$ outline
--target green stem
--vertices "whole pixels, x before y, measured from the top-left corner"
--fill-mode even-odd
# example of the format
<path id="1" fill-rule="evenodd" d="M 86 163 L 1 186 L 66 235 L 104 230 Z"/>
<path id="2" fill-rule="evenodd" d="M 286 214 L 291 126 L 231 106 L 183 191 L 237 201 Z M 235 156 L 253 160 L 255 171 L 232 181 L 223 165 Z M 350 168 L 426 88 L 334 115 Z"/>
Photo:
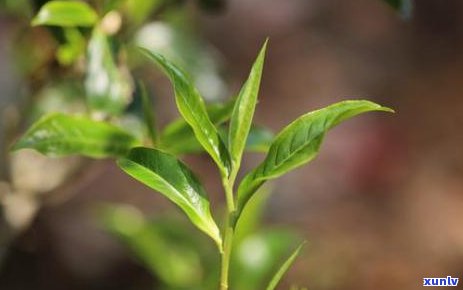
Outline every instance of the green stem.
<path id="1" fill-rule="evenodd" d="M 224 178 L 222 181 L 223 186 L 225 191 L 226 200 L 228 212 L 226 213 L 229 215 L 235 211 L 234 199 L 233 190 L 233 185 L 234 181 L 231 179 L 228 180 Z"/>
<path id="2" fill-rule="evenodd" d="M 227 221 L 224 233 L 223 250 L 221 254 L 221 267 L 220 286 L 220 290 L 228 290 L 228 279 L 230 260 L 231 253 L 233 245 L 233 238 L 234 230 L 231 223 L 235 212 L 235 205 L 233 191 L 233 187 L 236 174 L 233 171 L 229 179 L 223 178 L 223 186 L 225 191 L 227 207 Z"/>
<path id="3" fill-rule="evenodd" d="M 222 260 L 221 267 L 220 288 L 222 290 L 227 290 L 228 288 L 228 277 L 230 261 L 231 252 L 233 244 L 233 228 L 232 228 L 227 225 L 227 227 L 225 233 L 224 243 L 223 247 Z"/>

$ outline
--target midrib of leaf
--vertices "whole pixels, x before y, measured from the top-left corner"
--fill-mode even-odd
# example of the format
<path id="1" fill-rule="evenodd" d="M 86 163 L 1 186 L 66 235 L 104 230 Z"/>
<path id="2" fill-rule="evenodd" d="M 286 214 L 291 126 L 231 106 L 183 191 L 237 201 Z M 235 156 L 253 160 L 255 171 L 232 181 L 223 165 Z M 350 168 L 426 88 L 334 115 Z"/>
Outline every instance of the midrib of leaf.
<path id="1" fill-rule="evenodd" d="M 228 135 L 228 148 L 231 156 L 232 178 L 233 180 L 238 171 L 241 164 L 242 155 L 245 149 L 247 141 L 248 140 L 256 105 L 258 101 L 259 89 L 260 87 L 268 39 L 264 43 L 255 60 L 252 66 L 249 74 L 240 91 L 232 113 Z"/>
<path id="2" fill-rule="evenodd" d="M 204 207 L 201 201 L 201 195 L 196 188 L 190 185 L 190 186 L 200 198 L 198 200 L 198 207 L 202 210 L 198 210 L 192 206 L 193 202 L 189 201 L 182 193 L 169 182 L 164 178 L 154 172 L 149 168 L 143 165 L 133 161 L 129 159 L 123 159 L 122 158 L 123 162 L 128 162 L 132 166 L 136 167 L 146 175 L 149 176 L 156 177 L 163 182 L 163 186 L 168 189 L 176 193 L 177 200 L 170 200 L 181 207 L 182 210 L 189 218 L 191 213 L 197 218 L 195 223 L 198 228 L 212 238 L 216 243 L 220 250 L 221 246 L 221 241 L 220 232 L 216 231 L 217 227 L 211 218 L 209 211 L 204 212 Z M 165 196 L 170 199 L 168 194 L 166 194 L 162 191 L 157 190 Z M 144 184 L 151 188 L 151 185 L 141 182 Z M 183 174 L 184 168 L 180 167 Z M 135 174 L 134 178 L 138 179 Z M 204 216 L 198 213 L 205 214 Z"/>
<path id="3" fill-rule="evenodd" d="M 202 121 L 199 120 L 197 115 L 195 114 L 196 110 L 192 108 L 191 104 L 187 101 L 184 101 L 187 107 L 192 113 L 191 115 L 195 122 L 199 125 Z M 206 135 L 208 135 L 212 132 L 210 132 L 205 128 L 203 128 L 205 132 L 205 133 L 201 130 L 198 131 L 208 140 L 211 141 Z M 177 90 L 177 87 L 174 83 L 174 90 Z M 218 153 L 220 157 L 220 152 L 216 152 L 217 151 L 213 149 L 215 148 L 211 148 L 215 151 L 214 152 Z M 211 124 L 210 120 L 205 120 L 205 122 L 209 122 Z M 191 128 L 195 131 L 196 131 L 195 128 L 194 128 L 190 125 Z M 182 97 L 185 100 L 187 99 L 183 97 Z M 215 146 L 211 146 L 213 147 Z"/>
<path id="4" fill-rule="evenodd" d="M 222 164 L 224 168 L 220 170 L 224 170 L 226 175 L 228 175 L 228 165 L 224 163 L 222 159 L 222 155 L 220 151 L 221 141 L 220 137 L 216 131 L 211 132 L 206 128 L 202 127 L 202 130 L 190 125 L 195 133 L 199 132 L 203 138 L 201 139 L 206 139 L 208 145 L 216 155 L 217 161 Z M 198 127 L 201 127 L 200 123 L 205 122 L 209 124 L 208 126 L 214 128 L 214 126 L 210 119 L 206 119 L 202 118 L 196 114 L 196 110 L 184 96 L 181 96 L 185 103 L 187 108 L 191 113 L 192 118 Z M 169 68 L 181 77 L 182 81 L 186 82 L 190 81 L 187 75 L 178 69 L 174 66 L 169 65 Z M 175 81 L 175 77 L 170 74 L 171 76 L 174 89 L 177 95 L 178 87 Z M 211 144 L 215 141 L 210 139 L 210 135 L 215 133 L 217 141 L 217 147 Z M 192 88 L 193 94 L 200 94 L 196 89 Z M 201 99 L 199 99 L 199 106 L 205 111 L 205 107 L 201 105 Z M 207 117 L 207 112 L 205 112 L 206 115 Z"/>
<path id="5" fill-rule="evenodd" d="M 271 171 L 277 171 L 285 162 L 289 160 L 297 154 L 301 152 L 315 140 L 325 135 L 326 131 L 337 125 L 336 120 L 343 120 L 344 115 L 348 115 L 352 112 L 348 110 L 344 112 L 335 116 L 335 119 L 329 127 L 327 124 L 331 118 L 325 117 L 321 128 L 324 128 L 324 132 L 322 132 L 309 140 L 307 140 L 309 133 L 312 129 L 313 125 L 313 122 L 309 123 L 307 130 L 304 130 L 306 135 L 304 139 L 307 141 L 294 150 L 291 150 L 292 144 L 297 136 L 297 134 L 293 134 L 292 138 L 290 142 L 290 154 L 282 160 L 278 162 L 278 157 L 280 150 L 281 144 L 277 149 L 274 160 L 274 164 L 270 170 Z M 262 174 L 268 174 L 267 166 L 271 163 L 266 160 L 260 165 L 268 164 L 263 169 Z M 274 139 L 277 140 L 286 134 L 287 134 L 287 130 L 284 130 Z M 305 117 L 313 117 L 317 113 L 321 111 L 319 110 L 310 113 Z M 287 126 L 288 130 L 289 130 L 291 126 L 295 124 L 295 122 L 304 122 L 300 119 L 292 123 Z M 257 179 L 265 179 L 265 176 L 255 178 Z M 272 174 L 266 176 L 272 177 Z"/>
<path id="6" fill-rule="evenodd" d="M 166 180 L 159 175 L 155 173 L 149 168 L 136 162 L 126 159 L 134 166 L 135 166 L 140 169 L 146 174 L 157 177 L 158 178 L 163 181 L 164 185 L 165 183 L 169 189 L 174 191 L 177 195 L 182 200 L 183 204 L 187 206 L 188 208 L 194 212 L 195 212 L 195 208 L 190 205 L 190 201 L 178 191 L 178 189 L 174 187 L 171 183 Z"/>
<path id="7" fill-rule="evenodd" d="M 282 146 L 277 147 L 277 152 L 275 155 L 273 167 L 268 170 L 267 171 L 267 166 L 264 166 L 262 173 L 266 175 L 258 178 L 263 180 L 265 176 L 273 176 L 271 175 L 273 174 L 267 175 L 268 171 L 276 171 L 287 161 L 294 157 L 294 156 L 302 151 L 308 146 L 315 140 L 319 137 L 324 135 L 324 133 L 320 134 L 319 134 L 315 137 L 304 143 L 294 150 L 290 149 L 291 153 L 286 157 L 282 160 L 278 162 L 278 155 Z M 260 165 L 271 164 L 271 163 L 266 160 Z M 293 135 L 291 142 L 292 143 L 294 139 L 297 135 Z M 311 124 L 310 126 L 308 131 L 312 130 L 311 129 Z M 291 143 L 290 148 L 292 147 Z"/>

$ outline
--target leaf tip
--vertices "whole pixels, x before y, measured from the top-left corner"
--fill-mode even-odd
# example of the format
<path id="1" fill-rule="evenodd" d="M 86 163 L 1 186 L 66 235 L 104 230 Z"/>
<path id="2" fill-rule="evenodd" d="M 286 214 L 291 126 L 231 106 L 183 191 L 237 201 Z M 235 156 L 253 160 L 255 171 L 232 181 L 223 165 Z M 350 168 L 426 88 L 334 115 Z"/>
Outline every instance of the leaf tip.
<path id="1" fill-rule="evenodd" d="M 370 101 L 366 100 L 349 100 L 345 102 L 348 103 L 362 103 L 367 104 L 367 106 L 371 109 L 368 111 L 380 111 L 384 112 L 395 113 L 395 110 L 389 107 L 383 106 L 375 102 Z"/>
<path id="2" fill-rule="evenodd" d="M 303 248 L 308 244 L 308 241 L 307 240 L 303 240 L 296 249 L 298 251 L 299 251 Z"/>
<path id="3" fill-rule="evenodd" d="M 136 46 L 137 49 L 143 53 L 150 53 L 152 52 L 148 49 L 142 46 Z"/>
<path id="4" fill-rule="evenodd" d="M 144 56 L 151 60 L 152 61 L 170 78 L 171 78 L 171 74 L 168 68 L 169 64 L 169 62 L 167 58 L 163 55 L 157 52 L 151 50 L 145 47 L 138 46 L 138 48 Z"/>
<path id="5" fill-rule="evenodd" d="M 381 111 L 392 113 L 396 113 L 397 112 L 393 109 L 388 107 L 381 106 Z"/>
<path id="6" fill-rule="evenodd" d="M 270 37 L 269 39 L 268 35 L 265 39 L 264 44 L 263 46 L 266 47 L 268 45 Z"/>
<path id="7" fill-rule="evenodd" d="M 154 60 L 159 63 L 162 57 L 160 54 L 145 47 L 139 46 L 137 46 L 138 50 L 146 57 L 147 57 L 152 60 Z"/>
<path id="8" fill-rule="evenodd" d="M 266 37 L 266 38 L 262 46 L 260 51 L 260 55 L 265 55 L 266 53 L 269 41 L 269 37 Z"/>
<path id="9" fill-rule="evenodd" d="M 120 158 L 116 160 L 116 163 L 119 168 L 123 168 L 125 161 L 126 163 L 126 158 Z"/>
<path id="10" fill-rule="evenodd" d="M 33 27 L 35 27 L 40 25 L 41 24 L 40 19 L 39 19 L 36 17 L 35 17 L 31 20 L 30 25 Z"/>
<path id="11" fill-rule="evenodd" d="M 376 103 L 370 102 L 370 103 L 374 104 L 375 108 L 374 110 L 379 111 L 391 113 L 395 113 L 395 110 L 391 108 L 386 106 L 382 106 L 382 105 Z"/>
<path id="12" fill-rule="evenodd" d="M 162 59 L 165 59 L 165 57 L 161 54 L 146 47 L 138 46 L 137 47 L 142 53 L 143 54 L 149 58 L 154 59 L 158 61 Z"/>

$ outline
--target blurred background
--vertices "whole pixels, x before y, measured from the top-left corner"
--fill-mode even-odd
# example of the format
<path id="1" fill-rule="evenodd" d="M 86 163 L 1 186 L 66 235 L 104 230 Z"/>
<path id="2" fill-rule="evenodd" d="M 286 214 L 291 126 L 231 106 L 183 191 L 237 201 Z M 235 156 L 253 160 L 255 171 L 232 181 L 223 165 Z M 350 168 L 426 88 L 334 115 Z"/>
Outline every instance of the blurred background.
<path id="1" fill-rule="evenodd" d="M 461 131 L 463 124 L 463 2 L 458 0 L 439 1 L 421 0 L 408 7 L 396 9 L 382 0 L 280 0 L 128 1 L 94 1 L 89 2 L 100 10 L 103 2 L 114 2 L 115 17 L 109 19 L 109 34 L 127 47 L 118 56 L 120 70 L 145 81 L 152 98 L 159 124 L 163 126 L 178 117 L 169 83 L 158 70 L 138 55 L 134 46 L 143 46 L 162 51 L 178 61 L 194 75 L 198 87 L 208 101 L 223 101 L 235 95 L 247 75 L 253 59 L 267 36 L 270 40 L 255 122 L 276 132 L 302 113 L 348 98 L 365 98 L 396 109 L 396 115 L 368 114 L 349 121 L 329 133 L 320 155 L 315 161 L 275 182 L 268 188 L 260 226 L 265 234 L 251 236 L 239 251 L 261 252 L 261 261 L 267 261 L 292 245 L 290 241 L 304 239 L 308 241 L 303 253 L 286 277 L 281 289 L 296 285 L 310 289 L 408 289 L 421 289 L 423 277 L 463 277 L 463 135 Z M 31 19 L 46 0 L 1 1 L 0 9 L 0 290 L 53 289 L 191 289 L 197 278 L 216 274 L 206 264 L 216 262 L 218 257 L 203 258 L 184 240 L 195 234 L 195 245 L 208 248 L 201 236 L 188 226 L 172 204 L 122 173 L 112 160 L 95 161 L 77 157 L 50 159 L 31 151 L 8 152 L 8 148 L 35 119 L 49 111 L 83 112 L 85 53 L 88 30 L 77 35 L 48 27 L 30 27 Z M 213 202 L 223 201 L 214 166 L 205 155 L 185 156 L 206 186 Z M 141 126 L 136 101 L 117 122 L 135 131 Z M 250 153 L 243 165 L 243 174 L 262 160 L 263 154 Z M 178 256 L 160 257 L 171 244 L 178 245 Z M 179 280 L 185 285 L 170 285 L 171 273 L 180 273 Z M 256 285 L 248 281 L 236 286 L 237 290 Z M 266 270 L 256 269 L 256 282 Z M 183 264 L 190 270 L 169 268 Z M 253 269 L 252 261 L 240 261 Z"/>

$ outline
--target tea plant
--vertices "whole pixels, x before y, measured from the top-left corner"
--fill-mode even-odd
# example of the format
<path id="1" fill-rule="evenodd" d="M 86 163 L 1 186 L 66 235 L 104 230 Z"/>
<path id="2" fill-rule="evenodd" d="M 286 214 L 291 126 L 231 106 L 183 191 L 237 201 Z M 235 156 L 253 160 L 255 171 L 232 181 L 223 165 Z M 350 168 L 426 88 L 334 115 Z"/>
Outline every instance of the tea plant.
<path id="1" fill-rule="evenodd" d="M 199 290 L 216 289 L 219 282 L 219 256 L 215 247 L 211 247 L 208 240 L 208 236 L 202 234 L 189 224 L 187 219 L 183 218 L 179 213 L 170 211 L 166 213 L 146 216 L 133 206 L 125 205 L 106 204 L 98 211 L 100 224 L 131 252 L 130 253 L 156 278 L 158 289 L 173 290 Z M 270 278 L 278 269 L 289 254 L 301 240 L 300 235 L 290 228 L 280 225 L 268 225 L 263 223 L 263 216 L 268 199 L 271 193 L 271 186 L 267 185 L 260 189 L 258 193 L 249 202 L 243 212 L 235 231 L 229 269 L 229 278 L 232 282 L 232 290 L 247 290 L 264 289 Z"/>
<path id="2" fill-rule="evenodd" d="M 393 110 L 365 100 L 355 100 L 343 101 L 301 116 L 287 126 L 269 142 L 269 136 L 253 124 L 253 116 L 257 102 L 267 46 L 265 42 L 252 67 L 248 77 L 236 98 L 220 106 L 206 106 L 191 77 L 182 69 L 157 52 L 142 48 L 141 52 L 160 67 L 172 83 L 177 107 L 183 120 L 176 120 L 159 133 L 149 99 L 142 85 L 138 86 L 137 95 L 143 100 L 146 132 L 144 137 L 136 137 L 130 132 L 112 124 L 110 117 L 105 121 L 96 121 L 90 116 L 79 116 L 61 113 L 52 113 L 40 119 L 14 144 L 13 149 L 34 149 L 49 156 L 61 156 L 75 154 L 96 158 L 115 157 L 120 168 L 130 176 L 165 196 L 180 208 L 194 225 L 212 239 L 221 258 L 220 269 L 220 290 L 229 289 L 229 268 L 236 232 L 239 228 L 244 209 L 263 184 L 308 163 L 316 157 L 326 133 L 338 124 L 359 114 L 371 111 L 391 112 Z M 181 159 L 180 155 L 204 150 L 213 160 L 220 175 L 226 200 L 227 218 L 221 230 L 212 214 L 209 199 L 200 181 Z M 257 149 L 266 152 L 266 157 L 258 166 L 249 172 L 237 183 L 237 179 L 245 149 Z M 301 249 L 300 244 L 270 280 L 266 289 L 275 289 L 281 278 L 291 265 Z M 90 103 L 91 107 L 103 107 L 119 112 L 123 109 L 123 104 L 119 103 L 109 107 L 102 105 L 108 103 L 104 93 L 92 98 L 97 103 Z M 94 14 L 76 20 L 71 17 L 66 21 L 86 21 L 89 25 L 97 21 Z M 46 22 L 54 23 L 52 16 L 39 14 L 34 23 Z M 90 77 L 89 82 L 97 80 Z M 117 87 L 117 83 L 110 84 Z M 117 77 L 112 79 L 117 82 Z"/>
<path id="3" fill-rule="evenodd" d="M 313 160 L 316 156 L 327 131 L 343 121 L 359 114 L 370 111 L 384 111 L 391 112 L 392 110 L 369 101 L 361 100 L 344 101 L 301 116 L 282 130 L 274 139 L 263 162 L 244 176 L 236 190 L 235 183 L 250 130 L 257 100 L 267 44 L 265 43 L 251 69 L 249 76 L 234 102 L 229 124 L 228 136 L 222 136 L 218 126 L 214 124 L 202 98 L 187 74 L 160 54 L 142 48 L 144 54 L 159 65 L 173 83 L 175 98 L 179 112 L 191 129 L 197 141 L 211 157 L 216 164 L 221 176 L 227 207 L 227 222 L 221 232 L 211 213 L 210 205 L 206 192 L 193 172 L 175 155 L 169 152 L 169 148 L 155 137 L 151 111 L 146 115 L 151 134 L 153 147 L 140 147 L 142 142 L 116 126 L 103 122 L 94 121 L 87 118 L 60 114 L 54 114 L 44 117 L 31 127 L 15 145 L 14 149 L 31 148 L 48 155 L 80 154 L 92 157 L 120 157 L 117 163 L 127 174 L 164 195 L 183 210 L 193 224 L 211 238 L 215 243 L 222 258 L 221 267 L 220 290 L 228 289 L 229 282 L 228 275 L 234 234 L 240 215 L 250 199 L 263 184 Z M 300 250 L 300 245 L 283 265 L 270 282 L 268 288 L 273 290 Z M 183 122 L 178 122 L 176 128 L 185 128 Z"/>

